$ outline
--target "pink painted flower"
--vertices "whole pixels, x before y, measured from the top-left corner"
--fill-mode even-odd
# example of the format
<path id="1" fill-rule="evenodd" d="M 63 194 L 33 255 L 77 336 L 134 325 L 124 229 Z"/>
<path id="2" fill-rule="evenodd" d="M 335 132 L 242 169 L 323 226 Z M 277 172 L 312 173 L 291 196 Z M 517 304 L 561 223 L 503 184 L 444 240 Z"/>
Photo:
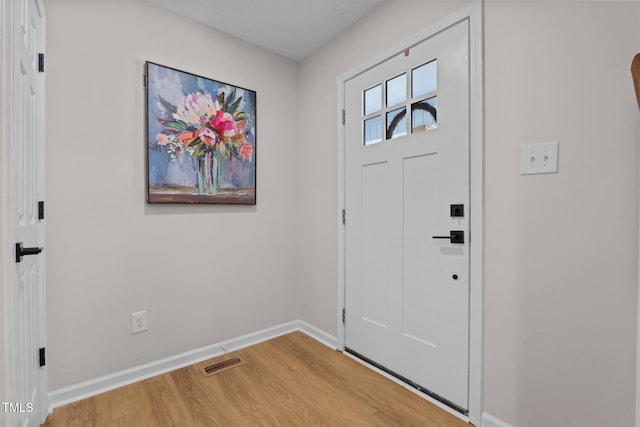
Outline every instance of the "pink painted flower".
<path id="1" fill-rule="evenodd" d="M 198 136 L 203 142 L 206 146 L 212 146 L 216 141 L 216 135 L 211 129 L 204 127 L 197 131 L 198 135 Z"/>
<path id="2" fill-rule="evenodd" d="M 214 118 L 212 119 L 211 124 L 215 132 L 223 138 L 228 137 L 232 137 L 236 135 L 237 131 L 236 123 L 232 115 L 226 112 L 218 110 Z"/>
<path id="3" fill-rule="evenodd" d="M 251 157 L 253 153 L 253 148 L 251 144 L 249 143 L 244 143 L 240 146 L 239 153 L 240 157 L 241 157 L 245 160 L 251 160 Z"/>

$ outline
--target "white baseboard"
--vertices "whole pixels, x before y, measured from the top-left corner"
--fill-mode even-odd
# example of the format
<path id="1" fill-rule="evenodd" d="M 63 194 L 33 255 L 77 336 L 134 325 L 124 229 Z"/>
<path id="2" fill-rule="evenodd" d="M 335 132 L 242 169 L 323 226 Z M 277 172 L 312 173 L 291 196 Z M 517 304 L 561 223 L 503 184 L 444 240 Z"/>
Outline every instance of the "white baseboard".
<path id="1" fill-rule="evenodd" d="M 317 341 L 333 349 L 337 349 L 337 338 L 320 329 L 313 326 L 303 321 L 299 320 L 295 322 L 297 326 L 296 330 L 299 330 L 304 333 L 313 338 Z"/>
<path id="2" fill-rule="evenodd" d="M 481 426 L 484 427 L 513 427 L 513 426 L 489 414 L 485 412 L 482 415 L 482 422 Z"/>
<path id="3" fill-rule="evenodd" d="M 132 368 L 55 390 L 49 392 L 49 412 L 56 408 L 99 394 L 149 378 L 197 363 L 223 354 L 230 351 L 234 351 L 296 331 L 301 331 L 323 344 L 335 349 L 337 345 L 337 338 L 301 320 L 297 320 L 207 346 Z"/>

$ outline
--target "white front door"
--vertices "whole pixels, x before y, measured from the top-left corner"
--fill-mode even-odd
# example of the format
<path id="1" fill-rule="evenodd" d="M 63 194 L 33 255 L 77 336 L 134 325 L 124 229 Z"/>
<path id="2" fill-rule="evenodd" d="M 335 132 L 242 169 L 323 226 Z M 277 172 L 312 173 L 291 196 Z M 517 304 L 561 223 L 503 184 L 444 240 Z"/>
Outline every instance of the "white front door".
<path id="1" fill-rule="evenodd" d="M 44 254 L 39 252 L 44 245 L 44 222 L 39 215 L 39 201 L 44 201 L 44 74 L 39 71 L 40 61 L 39 54 L 44 52 L 44 12 L 42 2 L 37 0 L 9 0 L 4 25 L 11 45 L 9 59 L 6 65 L 8 109 L 6 141 L 5 178 L 8 182 L 7 209 L 7 237 L 11 239 L 11 258 L 5 260 L 8 271 L 8 282 L 6 286 L 7 310 L 7 395 L 8 401 L 4 406 L 9 426 L 39 426 L 48 413 L 46 368 L 40 366 L 40 349 L 45 347 L 45 300 Z M 18 243 L 26 254 L 21 258 Z"/>
<path id="2" fill-rule="evenodd" d="M 468 411 L 469 351 L 469 239 L 470 186 L 469 21 L 463 20 L 389 60 L 345 82 L 346 186 L 346 310 L 345 342 L 347 350 L 372 362 L 464 413 Z"/>

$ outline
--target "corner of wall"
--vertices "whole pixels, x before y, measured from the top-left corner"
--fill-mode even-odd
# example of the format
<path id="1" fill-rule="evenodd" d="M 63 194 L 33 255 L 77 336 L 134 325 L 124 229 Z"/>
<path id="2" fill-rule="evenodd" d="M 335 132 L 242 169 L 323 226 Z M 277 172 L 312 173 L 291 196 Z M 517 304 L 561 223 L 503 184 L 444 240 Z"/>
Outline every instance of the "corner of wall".
<path id="1" fill-rule="evenodd" d="M 482 422 L 481 427 L 513 427 L 512 425 L 505 422 L 485 412 L 485 413 L 482 414 Z"/>

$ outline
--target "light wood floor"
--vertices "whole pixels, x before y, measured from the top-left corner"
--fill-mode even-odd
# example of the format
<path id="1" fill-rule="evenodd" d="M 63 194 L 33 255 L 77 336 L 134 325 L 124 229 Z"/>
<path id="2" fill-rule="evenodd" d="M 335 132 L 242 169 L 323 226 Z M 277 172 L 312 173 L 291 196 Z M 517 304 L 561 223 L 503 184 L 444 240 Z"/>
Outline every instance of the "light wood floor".
<path id="1" fill-rule="evenodd" d="M 296 332 L 214 359 L 221 360 L 234 356 L 242 358 L 247 363 L 206 378 L 197 369 L 200 364 L 181 369 L 56 409 L 48 418 L 45 427 L 136 426 L 222 426 L 226 427 L 247 426 L 375 426 L 470 427 L 466 423 L 337 351 L 332 350 L 300 332 Z"/>

